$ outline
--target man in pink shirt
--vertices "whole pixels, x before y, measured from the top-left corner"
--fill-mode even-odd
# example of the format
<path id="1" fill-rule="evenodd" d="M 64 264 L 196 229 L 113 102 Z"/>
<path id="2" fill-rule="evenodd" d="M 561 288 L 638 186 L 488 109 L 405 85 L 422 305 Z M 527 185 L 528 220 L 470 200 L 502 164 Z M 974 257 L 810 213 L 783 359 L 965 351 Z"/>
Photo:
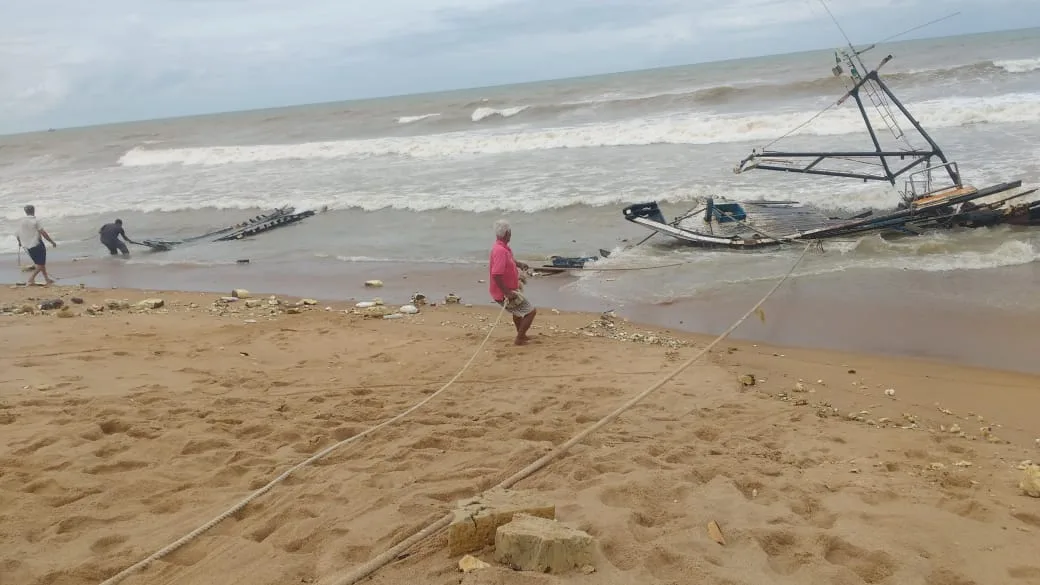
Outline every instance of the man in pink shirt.
<path id="1" fill-rule="evenodd" d="M 529 265 L 515 260 L 509 245 L 511 237 L 511 226 L 504 220 L 497 220 L 494 225 L 496 240 L 490 253 L 489 266 L 490 277 L 489 292 L 495 302 L 502 305 L 512 314 L 517 333 L 515 345 L 524 345 L 528 340 L 527 333 L 536 315 L 536 310 L 520 292 L 520 270 L 527 270 Z"/>

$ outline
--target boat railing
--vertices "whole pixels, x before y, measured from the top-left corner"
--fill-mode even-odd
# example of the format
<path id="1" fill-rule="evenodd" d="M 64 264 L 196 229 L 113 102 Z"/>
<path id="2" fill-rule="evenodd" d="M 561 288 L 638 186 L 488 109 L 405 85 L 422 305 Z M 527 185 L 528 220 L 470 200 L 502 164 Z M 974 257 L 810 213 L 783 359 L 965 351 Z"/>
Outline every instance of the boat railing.
<path id="1" fill-rule="evenodd" d="M 961 177 L 958 168 L 956 161 L 951 161 L 942 164 L 931 166 L 909 173 L 905 186 L 904 198 L 911 201 L 953 188 L 959 188 L 963 185 L 958 182 L 935 187 L 932 172 L 938 169 L 945 169 L 949 172 L 944 175 L 949 176 L 952 169 L 952 176 Z"/>

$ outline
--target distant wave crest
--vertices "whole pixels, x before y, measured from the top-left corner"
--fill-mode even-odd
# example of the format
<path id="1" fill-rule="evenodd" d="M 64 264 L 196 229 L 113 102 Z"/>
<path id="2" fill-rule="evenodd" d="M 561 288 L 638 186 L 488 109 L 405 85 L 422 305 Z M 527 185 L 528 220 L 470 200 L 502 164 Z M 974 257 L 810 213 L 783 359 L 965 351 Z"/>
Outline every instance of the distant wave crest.
<path id="1" fill-rule="evenodd" d="M 499 109 L 487 107 L 478 107 L 472 114 L 470 119 L 474 122 L 479 122 L 486 119 L 494 117 L 509 118 L 517 115 L 527 110 L 530 106 L 519 106 Z"/>
<path id="2" fill-rule="evenodd" d="M 408 124 L 431 118 L 440 116 L 440 113 L 428 113 L 430 114 L 425 114 L 409 116 L 402 116 L 396 119 L 398 124 Z"/>
<path id="3" fill-rule="evenodd" d="M 362 159 L 377 156 L 392 156 L 422 159 L 452 158 L 476 155 L 496 155 L 540 150 L 671 144 L 708 144 L 772 140 L 800 124 L 815 112 L 800 112 L 721 115 L 686 113 L 562 127 L 517 130 L 495 133 L 479 130 L 408 136 L 286 144 L 265 144 L 241 146 L 212 146 L 170 149 L 154 149 L 138 146 L 125 153 L 119 160 L 121 166 L 192 165 L 217 165 L 266 162 L 289 159 Z M 915 115 L 930 128 L 954 127 L 972 124 L 1040 122 L 1040 94 L 1006 94 L 989 98 L 952 98 L 923 102 L 914 107 Z M 848 106 L 830 112 L 799 132 L 804 135 L 828 136 L 862 132 L 863 126 L 857 109 Z"/>
<path id="4" fill-rule="evenodd" d="M 1040 57 L 1034 57 L 1036 58 L 1009 60 L 994 61 L 993 65 L 1002 69 L 1010 73 L 1027 73 L 1040 70 Z"/>
<path id="5" fill-rule="evenodd" d="M 397 119 L 398 124 L 409 124 L 436 117 L 440 126 L 444 128 L 464 129 L 470 123 L 487 123 L 516 117 L 534 123 L 557 119 L 560 115 L 590 108 L 623 116 L 655 111 L 659 112 L 711 108 L 740 101 L 748 104 L 792 98 L 833 95 L 838 97 L 846 88 L 839 79 L 829 75 L 805 79 L 794 79 L 781 83 L 747 81 L 704 87 L 682 88 L 646 93 L 611 93 L 598 96 L 581 97 L 567 101 L 526 105 L 497 104 L 488 99 L 462 103 L 443 113 L 403 116 Z M 1040 57 L 1009 60 L 985 60 L 958 65 L 889 72 L 883 77 L 891 83 L 913 85 L 949 81 L 977 82 L 1015 75 L 1031 74 L 1040 70 Z"/>

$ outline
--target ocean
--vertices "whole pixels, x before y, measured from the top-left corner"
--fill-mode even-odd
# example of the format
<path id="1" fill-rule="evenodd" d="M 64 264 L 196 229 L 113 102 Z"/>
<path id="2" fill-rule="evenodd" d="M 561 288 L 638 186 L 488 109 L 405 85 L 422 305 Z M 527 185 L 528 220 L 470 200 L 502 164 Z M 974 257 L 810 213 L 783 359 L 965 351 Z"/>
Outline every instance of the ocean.
<path id="1" fill-rule="evenodd" d="M 737 174 L 732 170 L 746 155 L 802 124 L 844 94 L 843 83 L 831 74 L 835 52 L 829 50 L 509 86 L 0 136 L 0 214 L 12 223 L 31 202 L 60 246 L 50 254 L 53 273 L 64 280 L 103 286 L 143 284 L 132 275 L 181 276 L 195 287 L 222 286 L 227 274 L 245 275 L 259 286 L 291 293 L 316 281 L 328 284 L 320 291 L 349 296 L 366 294 L 337 274 L 398 274 L 419 265 L 479 269 L 486 261 L 494 220 L 503 216 L 514 224 L 514 249 L 524 258 L 614 252 L 599 266 L 621 270 L 591 271 L 552 282 L 590 306 L 667 305 L 687 300 L 741 298 L 749 290 L 762 292 L 790 267 L 799 250 L 746 253 L 694 250 L 669 244 L 661 235 L 634 249 L 625 248 L 650 233 L 622 219 L 623 206 L 657 199 L 670 217 L 692 207 L 698 197 L 794 200 L 838 214 L 893 207 L 900 199 L 887 184 L 759 171 Z M 1040 184 L 1040 28 L 884 44 L 862 56 L 871 67 L 890 54 L 895 58 L 880 71 L 885 80 L 975 187 L 1021 178 L 1026 186 Z M 806 257 L 792 278 L 802 287 L 878 288 L 877 296 L 906 303 L 947 301 L 959 307 L 1040 313 L 1036 261 L 1040 256 L 1040 230 L 997 228 L 888 240 L 873 236 L 828 245 Z M 188 245 L 157 254 L 136 247 L 130 260 L 110 259 L 95 235 L 101 224 L 121 217 L 131 238 L 180 238 L 204 233 L 282 205 L 327 210 L 299 224 L 248 240 Z M 867 137 L 852 100 L 796 132 L 794 143 L 821 149 L 863 144 Z M 16 280 L 14 238 L 6 235 L 2 261 L 8 281 Z"/>

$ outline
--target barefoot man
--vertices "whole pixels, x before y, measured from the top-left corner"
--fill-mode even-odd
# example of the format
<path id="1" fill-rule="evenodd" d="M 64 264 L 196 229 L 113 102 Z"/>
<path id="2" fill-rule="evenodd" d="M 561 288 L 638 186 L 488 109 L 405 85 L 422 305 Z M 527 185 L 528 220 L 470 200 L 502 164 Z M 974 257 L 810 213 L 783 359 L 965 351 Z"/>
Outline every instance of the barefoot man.
<path id="1" fill-rule="evenodd" d="M 16 234 L 19 246 L 25 248 L 30 258 L 34 264 L 34 268 L 27 281 L 28 286 L 35 285 L 35 279 L 38 274 L 42 273 L 48 286 L 54 283 L 46 271 L 46 248 L 43 240 L 45 239 L 55 248 L 56 244 L 35 216 L 35 210 L 33 205 L 27 205 L 23 208 L 26 215 L 20 222 Z"/>
<path id="2" fill-rule="evenodd" d="M 504 220 L 497 220 L 494 225 L 496 240 L 490 253 L 489 269 L 490 275 L 489 291 L 495 303 L 503 304 L 513 317 L 517 333 L 515 345 L 524 345 L 528 340 L 527 333 L 536 315 L 536 310 L 520 292 L 520 270 L 527 270 L 528 266 L 522 262 L 516 261 L 510 248 L 511 230 L 510 224 Z"/>

